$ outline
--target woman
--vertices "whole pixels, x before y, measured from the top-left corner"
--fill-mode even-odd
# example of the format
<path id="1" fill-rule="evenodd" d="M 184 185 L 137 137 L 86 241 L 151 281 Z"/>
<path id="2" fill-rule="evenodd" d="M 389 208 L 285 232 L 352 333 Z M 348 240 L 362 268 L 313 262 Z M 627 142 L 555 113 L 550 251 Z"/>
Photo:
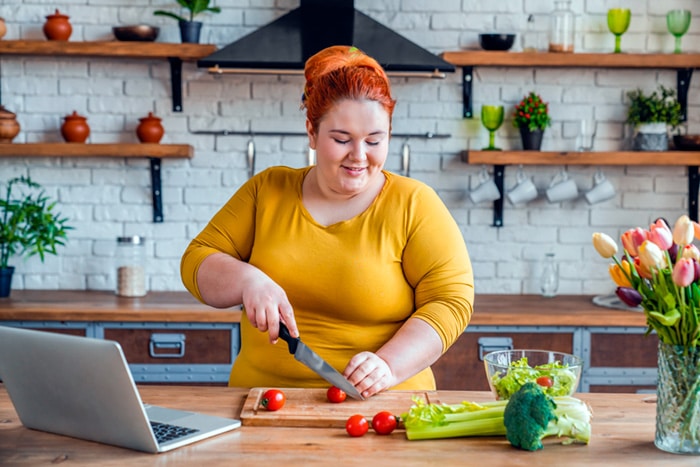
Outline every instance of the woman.
<path id="1" fill-rule="evenodd" d="M 387 158 L 394 105 L 387 76 L 378 63 L 354 47 L 334 46 L 317 53 L 305 63 L 306 84 L 302 101 L 310 147 L 316 151 L 317 165 L 300 169 L 273 167 L 254 176 L 240 188 L 185 250 L 181 266 L 183 283 L 194 296 L 211 306 L 224 308 L 242 304 L 245 312 L 241 324 L 241 349 L 230 374 L 229 385 L 248 387 L 329 387 L 327 383 L 294 359 L 284 343 L 276 346 L 280 321 L 344 375 L 366 397 L 387 389 L 435 389 L 435 381 L 430 367 L 467 327 L 472 312 L 473 277 L 468 253 L 459 228 L 435 192 L 421 182 L 387 172 L 383 168 Z"/>

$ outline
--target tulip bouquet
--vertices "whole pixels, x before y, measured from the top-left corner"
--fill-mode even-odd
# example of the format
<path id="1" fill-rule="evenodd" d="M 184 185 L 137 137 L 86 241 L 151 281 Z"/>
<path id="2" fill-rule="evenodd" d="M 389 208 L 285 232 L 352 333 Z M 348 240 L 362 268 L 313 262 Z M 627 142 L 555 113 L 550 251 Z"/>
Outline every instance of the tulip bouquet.
<path id="1" fill-rule="evenodd" d="M 641 306 L 645 313 L 649 332 L 655 331 L 661 341 L 667 344 L 688 347 L 697 347 L 700 343 L 700 250 L 692 243 L 695 237 L 700 238 L 700 225 L 683 215 L 675 222 L 673 231 L 663 219 L 656 220 L 648 230 L 637 227 L 622 234 L 621 239 L 624 250 L 621 259 L 617 258 L 618 244 L 609 236 L 603 233 L 593 233 L 593 244 L 598 253 L 605 258 L 612 258 L 615 262 L 609 266 L 609 274 L 617 286 L 616 295 L 627 305 L 633 307 Z"/>
<path id="2" fill-rule="evenodd" d="M 683 214 L 676 222 L 672 230 L 663 218 L 656 220 L 648 229 L 636 228 L 625 231 L 621 237 L 623 248 L 620 260 L 616 242 L 604 233 L 593 233 L 593 245 L 601 256 L 613 259 L 614 263 L 609 266 L 610 275 L 617 286 L 616 294 L 627 306 L 642 306 L 646 317 L 648 335 L 654 330 L 659 338 L 655 445 L 664 451 L 688 454 L 700 454 L 700 252 L 693 242 L 695 238 L 700 239 L 700 225 Z"/>

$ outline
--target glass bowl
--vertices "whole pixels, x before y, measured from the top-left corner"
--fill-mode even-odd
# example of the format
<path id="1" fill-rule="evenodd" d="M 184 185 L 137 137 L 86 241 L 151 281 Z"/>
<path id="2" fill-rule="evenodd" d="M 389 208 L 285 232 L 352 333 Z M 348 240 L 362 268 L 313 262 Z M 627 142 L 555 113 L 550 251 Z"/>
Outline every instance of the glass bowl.
<path id="1" fill-rule="evenodd" d="M 577 389 L 580 379 L 583 363 L 582 359 L 574 355 L 560 352 L 543 350 L 516 349 L 490 352 L 484 358 L 485 370 L 489 385 L 497 399 L 506 400 L 527 382 L 534 382 L 541 385 L 547 395 L 554 396 L 571 396 Z"/>

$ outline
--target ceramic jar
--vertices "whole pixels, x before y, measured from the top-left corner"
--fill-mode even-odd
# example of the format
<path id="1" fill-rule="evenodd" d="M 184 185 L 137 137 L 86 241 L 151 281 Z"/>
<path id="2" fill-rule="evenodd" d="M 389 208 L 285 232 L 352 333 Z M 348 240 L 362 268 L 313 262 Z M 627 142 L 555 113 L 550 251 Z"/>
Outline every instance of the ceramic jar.
<path id="1" fill-rule="evenodd" d="M 7 31 L 6 24 L 4 18 L 0 17 L 0 39 L 2 39 L 5 35 Z"/>
<path id="2" fill-rule="evenodd" d="M 46 16 L 47 21 L 45 23 L 43 27 L 43 32 L 48 40 L 63 41 L 68 41 L 72 33 L 72 27 L 69 21 L 69 16 L 60 13 L 58 9 L 56 9 L 54 14 Z"/>
<path id="3" fill-rule="evenodd" d="M 61 133 L 66 142 L 77 143 L 85 143 L 90 133 L 90 129 L 86 117 L 79 115 L 75 110 L 73 113 L 64 117 L 64 122 L 61 128 Z"/>
<path id="4" fill-rule="evenodd" d="M 11 143 L 20 131 L 20 126 L 16 119 L 16 115 L 5 108 L 4 106 L 0 105 L 0 143 Z"/>
<path id="5" fill-rule="evenodd" d="M 145 143 L 159 143 L 164 134 L 164 129 L 161 123 L 161 118 L 154 116 L 152 112 L 149 112 L 148 116 L 139 119 L 140 123 L 135 131 L 140 142 Z"/>

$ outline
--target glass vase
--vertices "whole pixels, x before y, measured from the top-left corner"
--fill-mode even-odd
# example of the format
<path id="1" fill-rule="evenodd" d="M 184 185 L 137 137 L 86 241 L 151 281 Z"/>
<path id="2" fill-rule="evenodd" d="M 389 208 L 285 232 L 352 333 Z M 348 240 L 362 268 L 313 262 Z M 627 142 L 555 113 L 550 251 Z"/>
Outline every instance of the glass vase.
<path id="1" fill-rule="evenodd" d="M 660 342 L 658 349 L 658 372 L 656 425 L 655 444 L 657 448 L 670 453 L 700 455 L 700 347 L 688 347 L 671 345 Z"/>

